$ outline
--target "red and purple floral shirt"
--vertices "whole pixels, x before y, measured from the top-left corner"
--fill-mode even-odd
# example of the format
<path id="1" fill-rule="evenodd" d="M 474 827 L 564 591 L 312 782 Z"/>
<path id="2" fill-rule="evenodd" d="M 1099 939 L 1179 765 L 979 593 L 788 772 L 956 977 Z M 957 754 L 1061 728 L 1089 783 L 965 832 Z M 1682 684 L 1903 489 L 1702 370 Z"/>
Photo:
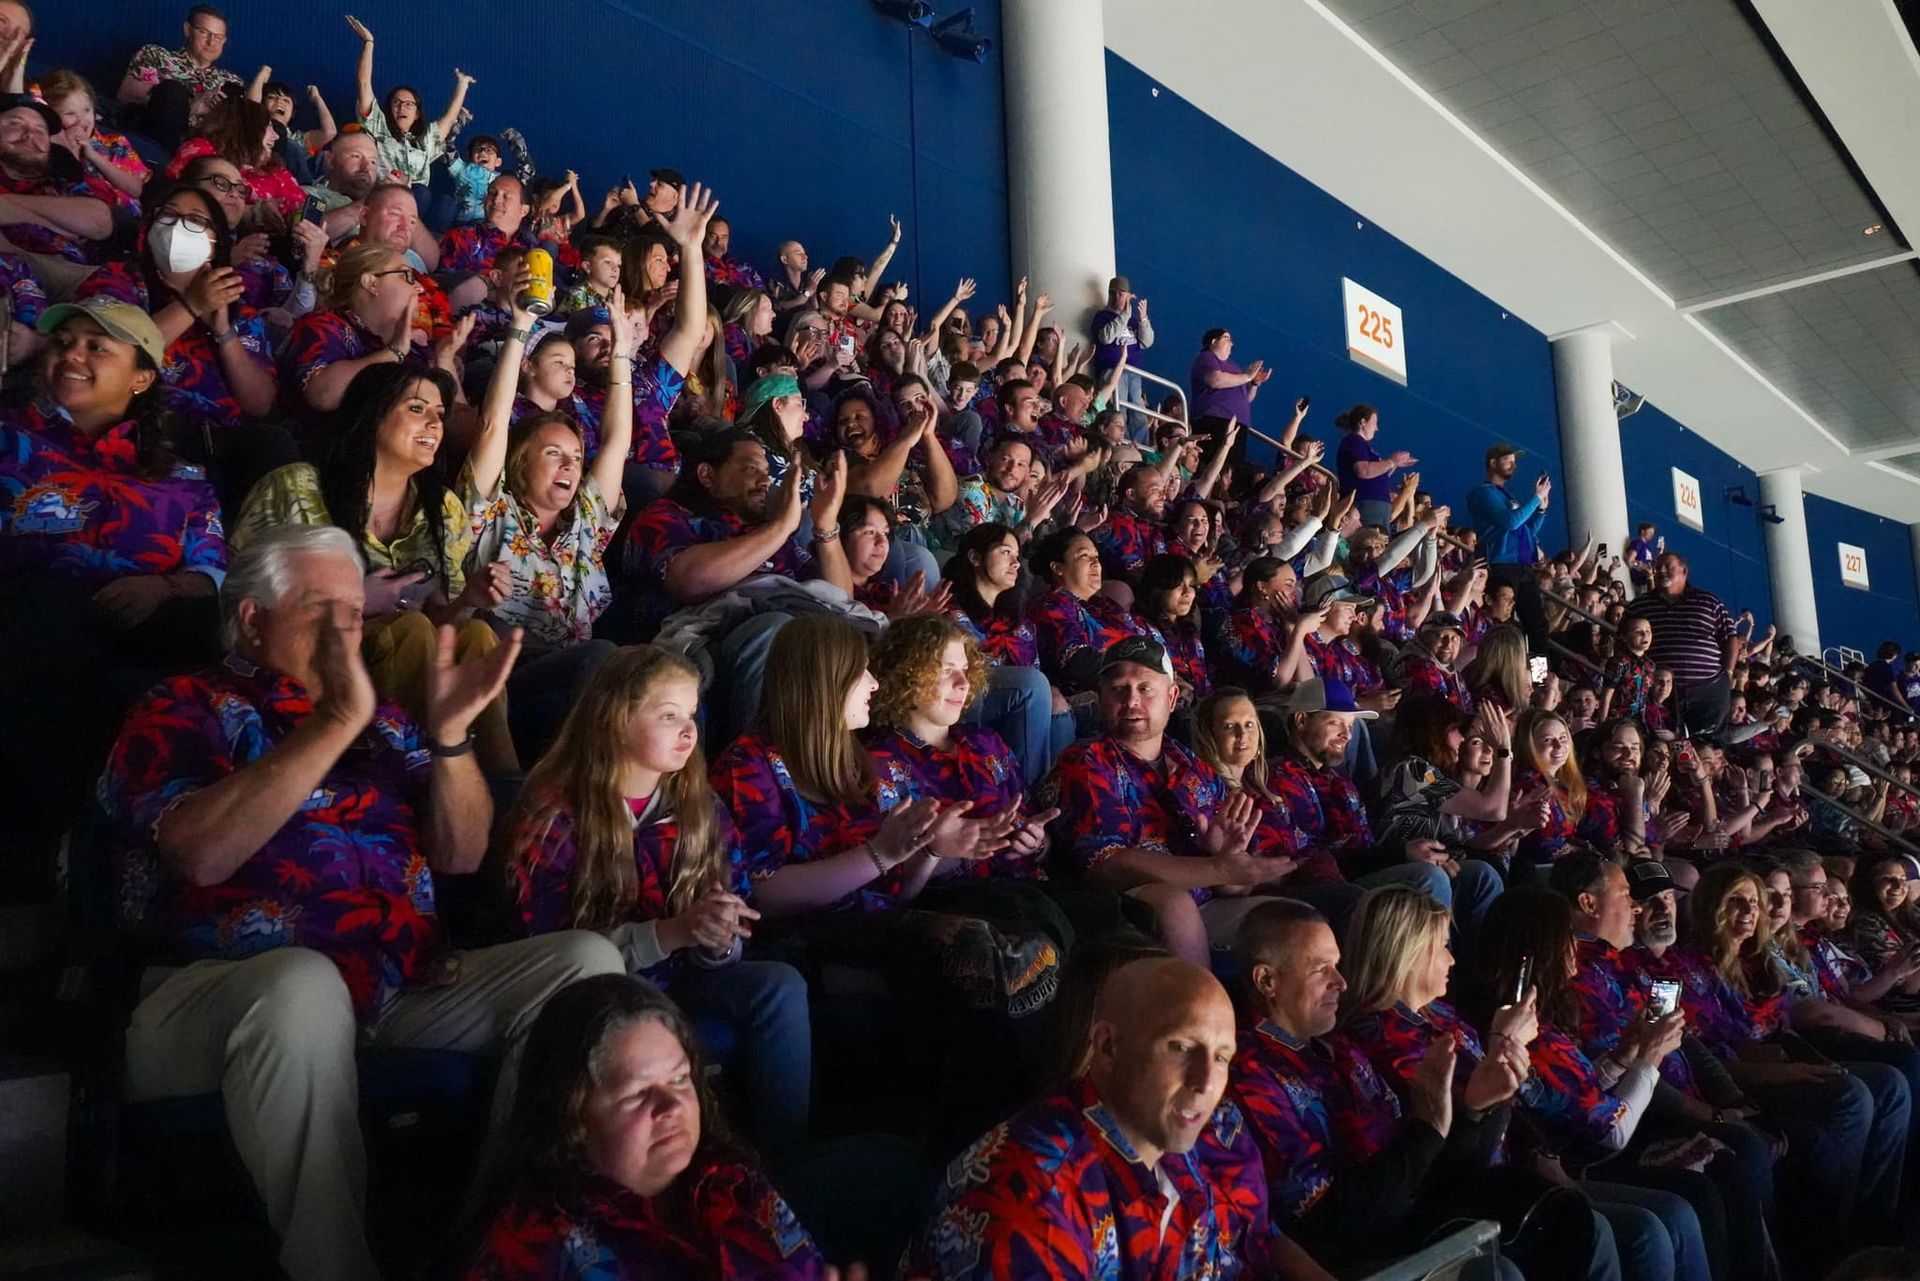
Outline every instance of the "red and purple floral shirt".
<path id="1" fill-rule="evenodd" d="M 0 232 L 17 252 L 53 255 L 81 265 L 95 262 L 104 242 L 92 241 L 60 231 L 40 220 L 0 224 Z M 14 178 L 0 170 L 0 195 L 89 199 L 99 201 L 103 208 L 111 208 L 112 202 L 104 198 L 83 179 L 66 180 L 49 175 Z"/>
<path id="2" fill-rule="evenodd" d="M 232 426 L 240 423 L 244 413 L 220 364 L 218 347 L 208 327 L 195 322 L 167 347 L 161 377 L 166 387 L 169 408 L 186 418 Z M 145 275 L 137 265 L 123 262 L 104 265 L 87 276 L 75 289 L 76 300 L 101 295 L 131 304 L 151 314 L 155 306 Z M 271 348 L 264 320 L 243 301 L 229 305 L 230 324 L 236 341 L 256 366 L 271 377 L 276 376 Z"/>
<path id="3" fill-rule="evenodd" d="M 1270 692 L 1276 687 L 1276 669 L 1289 648 L 1288 625 L 1260 606 L 1249 605 L 1234 610 L 1228 617 L 1223 634 L 1226 653 L 1236 676 L 1255 694 Z"/>
<path id="4" fill-rule="evenodd" d="M 717 507 L 698 513 L 671 498 L 661 497 L 641 510 L 628 527 L 623 573 L 637 599 L 641 617 L 651 633 L 668 614 L 681 607 L 665 590 L 664 574 L 672 560 L 688 548 L 740 537 L 754 527 L 732 510 Z M 755 574 L 779 574 L 798 580 L 815 577 L 812 553 L 790 536 L 777 552 L 755 570 Z"/>
<path id="5" fill-rule="evenodd" d="M 1609 1056 L 1618 1048 L 1624 1030 L 1645 1017 L 1648 990 L 1639 985 L 1638 968 L 1622 953 L 1604 940 L 1580 936 L 1575 940 L 1578 963 L 1571 982 L 1578 1009 L 1578 1022 L 1573 1031 L 1581 1050 L 1594 1061 Z M 1674 1087 L 1697 1099 L 1702 1096 L 1683 1055 L 1677 1049 L 1664 1058 L 1658 1067 L 1661 1077 Z"/>
<path id="6" fill-rule="evenodd" d="M 1055 847 L 1083 876 L 1124 849 L 1141 849 L 1161 854 L 1206 858 L 1201 843 L 1201 817 L 1211 819 L 1228 794 L 1224 783 L 1213 768 L 1171 737 L 1163 738 L 1161 754 L 1154 762 L 1140 759 L 1115 738 L 1104 735 L 1069 746 L 1036 788 L 1039 807 L 1058 806 L 1061 812 L 1051 826 Z M 1196 902 L 1204 902 L 1211 892 L 1197 888 L 1191 892 Z"/>
<path id="7" fill-rule="evenodd" d="M 1577 833 L 1578 823 L 1570 814 L 1558 788 L 1549 787 L 1547 791 L 1549 810 L 1548 821 L 1544 826 L 1524 834 L 1515 847 L 1515 856 L 1543 867 L 1558 858 Z M 1518 798 L 1522 793 L 1544 786 L 1546 781 L 1536 769 L 1516 770 L 1511 782 L 1511 795 Z"/>
<path id="8" fill-rule="evenodd" d="M 29 328 L 33 328 L 48 305 L 48 298 L 42 285 L 35 276 L 30 262 L 24 256 L 8 253 L 0 253 L 0 288 L 8 297 L 12 320 Z"/>
<path id="9" fill-rule="evenodd" d="M 1704 955 L 1688 944 L 1675 944 L 1658 955 L 1639 945 L 1622 954 L 1642 995 L 1649 993 L 1652 981 L 1669 980 L 1681 983 L 1680 1002 L 1690 1033 L 1719 1058 L 1733 1060 L 1743 1044 L 1760 1038 L 1746 1003 Z"/>
<path id="10" fill-rule="evenodd" d="M 508 884 L 513 898 L 512 927 L 524 937 L 576 928 L 573 874 L 578 855 L 573 810 L 557 795 L 538 808 L 527 812 L 507 834 Z M 677 818 L 662 809 L 659 816 L 648 817 L 648 800 L 629 800 L 633 817 L 634 899 L 629 918 L 635 921 L 662 921 L 672 914 L 669 905 L 680 826 Z M 714 806 L 717 837 L 727 851 L 732 882 L 725 888 L 744 899 L 751 893 L 739 852 L 738 839 L 728 810 L 716 800 Z M 663 974 L 671 967 L 664 963 L 657 969 Z"/>
<path id="11" fill-rule="evenodd" d="M 677 474 L 680 463 L 678 451 L 669 434 L 668 420 L 686 385 L 685 375 L 656 353 L 637 357 L 632 363 L 634 414 L 628 461 L 657 470 Z M 582 381 L 573 393 L 587 458 L 590 462 L 598 454 L 608 388 Z"/>
<path id="12" fill-rule="evenodd" d="M 756 269 L 727 254 L 717 257 L 709 255 L 704 258 L 707 277 L 710 283 L 736 289 L 766 289 L 765 279 Z"/>
<path id="13" fill-rule="evenodd" d="M 300 317 L 293 324 L 280 350 L 282 398 L 293 408 L 310 419 L 323 417 L 322 412 L 309 407 L 304 400 L 304 390 L 313 377 L 334 363 L 345 360 L 358 360 L 388 346 L 385 339 L 375 334 L 350 313 L 320 309 Z M 425 344 L 416 341 L 410 345 L 409 358 L 421 364 L 431 364 L 431 351 Z"/>
<path id="14" fill-rule="evenodd" d="M 359 740 L 334 764 L 297 810 L 255 853 L 218 885 L 194 886 L 178 876 L 156 848 L 157 825 L 179 799 L 233 775 L 272 751 L 315 712 L 307 690 L 283 674 L 231 655 L 217 668 L 170 680 L 142 697 L 127 714 L 99 788 L 118 839 L 118 907 L 125 927 L 194 958 L 244 959 L 283 946 L 311 947 L 339 967 L 359 1017 L 370 1020 L 402 986 L 434 979 L 443 952 L 433 880 L 421 839 L 432 761 L 417 727 L 399 706 L 383 702 Z"/>
<path id="15" fill-rule="evenodd" d="M 884 812 L 917 799 L 932 799 L 948 805 L 971 800 L 970 818 L 992 818 L 1021 807 L 1025 787 L 1011 752 L 999 735 L 990 729 L 962 724 L 951 727 L 948 746 L 934 748 L 903 727 L 880 728 L 864 736 L 877 779 L 879 808 Z M 950 876 L 972 878 L 1045 879 L 1040 862 L 1003 851 L 988 859 L 964 861 Z"/>
<path id="16" fill-rule="evenodd" d="M 1357 696 L 1379 688 L 1385 683 L 1378 666 L 1364 656 L 1352 640 L 1346 635 L 1323 641 L 1316 632 L 1305 637 L 1304 646 L 1318 676 L 1343 681 Z"/>
<path id="17" fill-rule="evenodd" d="M 1164 525 L 1150 518 L 1122 509 L 1113 512 L 1105 523 L 1093 533 L 1092 538 L 1109 573 L 1129 579 L 1137 576 L 1148 559 L 1169 552 L 1169 537 Z"/>
<path id="18" fill-rule="evenodd" d="M 1459 707 L 1463 714 L 1473 715 L 1475 704 L 1463 678 L 1457 671 L 1444 666 L 1428 654 L 1415 651 L 1408 654 L 1402 670 L 1402 688 L 1407 696 L 1435 696 L 1446 699 Z"/>
<path id="19" fill-rule="evenodd" d="M 1232 1068 L 1231 1093 L 1254 1135 L 1265 1166 L 1269 1207 L 1281 1224 L 1299 1219 L 1328 1191 L 1340 1168 L 1367 1162 L 1390 1143 L 1403 1123 L 1400 1099 L 1358 1047 L 1338 1033 L 1302 1042 L 1265 1018 L 1250 1030 L 1242 1030 Z"/>
<path id="20" fill-rule="evenodd" d="M 1342 767 L 1327 765 L 1316 767 L 1293 750 L 1283 750 L 1269 760 L 1268 786 L 1285 806 L 1295 830 L 1295 846 L 1302 851 L 1322 851 L 1341 863 L 1366 855 L 1374 842 L 1369 820 L 1356 785 Z"/>
<path id="21" fill-rule="evenodd" d="M 1155 1167 L 1143 1162 L 1114 1114 L 1083 1078 L 1031 1104 L 985 1135 L 954 1160 L 940 1186 L 934 1218 L 913 1250 L 906 1274 L 942 1281 L 1227 1281 L 1245 1275 L 1267 1275 L 1273 1242 L 1260 1159 L 1245 1121 L 1232 1103 L 1223 1101 L 1192 1152 L 1165 1155 Z"/>
<path id="22" fill-rule="evenodd" d="M 0 576 L 51 575 L 101 585 L 122 577 L 192 571 L 203 572 L 219 584 L 229 561 L 217 495 L 199 467 L 177 462 L 166 476 L 152 480 L 140 475 L 133 422 L 120 423 L 94 439 L 76 427 L 61 408 L 44 398 L 0 417 Z"/>
<path id="23" fill-rule="evenodd" d="M 538 243 L 526 223 L 516 232 L 510 235 L 485 221 L 453 227 L 441 237 L 439 272 L 454 274 L 477 274 L 490 270 L 498 254 L 510 245 L 526 249 L 533 249 Z"/>
<path id="24" fill-rule="evenodd" d="M 994 610 L 989 612 L 984 624 L 976 620 L 961 607 L 954 606 L 947 616 L 974 637 L 989 665 L 1038 666 L 1038 640 L 1036 630 L 1031 620 Z"/>
<path id="25" fill-rule="evenodd" d="M 729 812 L 739 837 L 741 863 L 753 884 L 768 878 L 790 862 L 805 862 L 838 854 L 870 839 L 879 829 L 883 813 L 875 805 L 818 804 L 802 796 L 781 753 L 766 735 L 756 731 L 741 735 L 712 763 L 710 774 L 716 795 Z M 832 907 L 879 911 L 896 906 L 903 872 L 899 868 L 846 896 Z"/>
<path id="26" fill-rule="evenodd" d="M 1181 702 L 1183 706 L 1210 693 L 1212 685 L 1204 643 L 1196 617 L 1189 623 L 1158 622 L 1136 612 L 1135 621 L 1147 635 L 1162 646 L 1174 668 L 1175 675 L 1189 687 L 1190 692 L 1182 690 Z"/>
<path id="27" fill-rule="evenodd" d="M 1029 614 L 1038 636 L 1041 668 L 1066 692 L 1077 692 L 1081 688 L 1068 679 L 1067 669 L 1080 653 L 1091 648 L 1097 655 L 1122 638 L 1145 634 L 1131 614 L 1113 598 L 1097 593 L 1083 602 L 1064 586 L 1043 595 Z"/>
<path id="28" fill-rule="evenodd" d="M 699 1156 L 666 1193 L 647 1198 L 597 1176 L 581 1194 L 564 1204 L 522 1196 L 513 1197 L 497 1213 L 475 1258 L 464 1275 L 467 1281 L 528 1281 L 533 1278 L 578 1281 L 819 1281 L 828 1274 L 825 1260 L 786 1202 L 760 1173 L 742 1164 Z"/>
<path id="29" fill-rule="evenodd" d="M 1466 1084 L 1485 1056 L 1477 1031 L 1444 1001 L 1436 1000 L 1418 1012 L 1403 1004 L 1357 1013 L 1341 1030 L 1355 1044 L 1404 1101 L 1422 1059 L 1434 1042 L 1443 1036 L 1452 1038 L 1458 1048 L 1453 1083 L 1456 1107 L 1463 1101 Z M 1519 1099 L 1526 1102 L 1535 1084 L 1531 1078 L 1520 1088 Z M 1503 1137 L 1498 1159 L 1505 1157 L 1505 1142 Z"/>

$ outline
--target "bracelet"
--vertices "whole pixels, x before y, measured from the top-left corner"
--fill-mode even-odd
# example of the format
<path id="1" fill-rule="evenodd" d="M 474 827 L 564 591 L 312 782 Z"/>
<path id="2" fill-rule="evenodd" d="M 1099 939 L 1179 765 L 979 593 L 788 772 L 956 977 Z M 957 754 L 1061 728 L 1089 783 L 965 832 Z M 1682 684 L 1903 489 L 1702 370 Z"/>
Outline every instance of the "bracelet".
<path id="1" fill-rule="evenodd" d="M 395 345 L 389 344 L 383 349 L 387 352 L 395 356 L 396 360 L 403 362 L 409 357 L 409 350 Z"/>
<path id="2" fill-rule="evenodd" d="M 841 526 L 837 523 L 824 528 L 816 525 L 813 530 L 816 541 L 838 540 L 841 533 Z"/>
<path id="3" fill-rule="evenodd" d="M 225 345 L 237 339 L 238 334 L 236 329 L 230 327 L 223 332 L 213 334 L 212 338 L 216 346 Z"/>
<path id="4" fill-rule="evenodd" d="M 892 870 L 890 866 L 882 860 L 880 854 L 870 842 L 862 847 L 874 865 L 879 876 L 884 877 Z"/>
<path id="5" fill-rule="evenodd" d="M 530 337 L 530 328 L 515 328 L 509 330 L 507 337 L 511 341 L 517 341 L 526 342 Z"/>
<path id="6" fill-rule="evenodd" d="M 445 746 L 435 741 L 429 736 L 426 741 L 426 746 L 430 755 L 437 759 L 450 759 L 470 755 L 475 749 L 475 735 L 470 731 L 461 743 L 451 746 Z"/>
<path id="7" fill-rule="evenodd" d="M 1495 757 L 1502 760 L 1511 758 L 1513 754 L 1509 747 L 1500 747 L 1495 749 Z"/>

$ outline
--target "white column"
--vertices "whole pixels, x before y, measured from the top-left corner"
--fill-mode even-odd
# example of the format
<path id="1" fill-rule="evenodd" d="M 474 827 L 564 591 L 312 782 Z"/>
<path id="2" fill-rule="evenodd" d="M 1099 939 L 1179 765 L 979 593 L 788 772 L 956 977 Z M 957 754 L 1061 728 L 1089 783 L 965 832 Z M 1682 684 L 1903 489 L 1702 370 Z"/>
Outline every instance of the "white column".
<path id="1" fill-rule="evenodd" d="M 1761 506 L 1771 506 L 1780 523 L 1763 522 L 1775 625 L 1781 635 L 1791 636 L 1799 654 L 1820 655 L 1819 624 L 1814 598 L 1811 559 L 1806 526 L 1802 472 L 1798 467 L 1787 467 L 1759 475 Z"/>
<path id="2" fill-rule="evenodd" d="M 1051 292 L 1062 320 L 1076 326 L 1105 301 L 1106 286 L 1116 267 L 1102 0 L 1004 0 L 1001 18 L 1009 215 L 1015 276 L 1029 275 L 1033 292 Z"/>
<path id="3" fill-rule="evenodd" d="M 1632 532 L 1628 516 L 1619 422 L 1613 402 L 1612 328 L 1596 327 L 1561 336 L 1552 342 L 1562 459 L 1562 499 L 1567 513 L 1570 545 L 1576 546 L 1590 531 L 1596 542 L 1623 549 Z"/>

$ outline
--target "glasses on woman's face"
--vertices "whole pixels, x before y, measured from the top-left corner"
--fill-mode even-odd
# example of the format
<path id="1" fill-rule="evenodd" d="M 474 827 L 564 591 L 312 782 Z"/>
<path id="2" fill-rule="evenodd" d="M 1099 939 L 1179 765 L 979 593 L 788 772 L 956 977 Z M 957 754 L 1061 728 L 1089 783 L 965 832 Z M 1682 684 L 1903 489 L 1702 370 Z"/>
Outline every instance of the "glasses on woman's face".
<path id="1" fill-rule="evenodd" d="M 204 233 L 210 231 L 212 225 L 209 219 L 200 215 L 180 212 L 170 208 L 163 208 L 153 217 L 153 226 L 184 226 L 189 232 Z"/>
<path id="2" fill-rule="evenodd" d="M 200 181 L 221 195 L 226 196 L 239 195 L 251 201 L 251 192 L 242 179 L 230 179 L 220 175 L 208 175 Z"/>
<path id="3" fill-rule="evenodd" d="M 411 266 L 370 273 L 376 278 L 391 276 L 401 277 L 409 286 L 418 283 L 419 275 Z"/>

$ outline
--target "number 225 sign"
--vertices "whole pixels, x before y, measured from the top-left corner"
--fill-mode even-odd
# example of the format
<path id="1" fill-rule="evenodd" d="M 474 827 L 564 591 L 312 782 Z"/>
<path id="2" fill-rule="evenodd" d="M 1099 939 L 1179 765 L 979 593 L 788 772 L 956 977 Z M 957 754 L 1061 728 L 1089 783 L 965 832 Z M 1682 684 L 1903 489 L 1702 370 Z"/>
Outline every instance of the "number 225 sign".
<path id="1" fill-rule="evenodd" d="M 1407 383 L 1405 332 L 1400 308 L 1350 279 L 1342 279 L 1347 349 L 1352 359 L 1403 385 Z"/>

